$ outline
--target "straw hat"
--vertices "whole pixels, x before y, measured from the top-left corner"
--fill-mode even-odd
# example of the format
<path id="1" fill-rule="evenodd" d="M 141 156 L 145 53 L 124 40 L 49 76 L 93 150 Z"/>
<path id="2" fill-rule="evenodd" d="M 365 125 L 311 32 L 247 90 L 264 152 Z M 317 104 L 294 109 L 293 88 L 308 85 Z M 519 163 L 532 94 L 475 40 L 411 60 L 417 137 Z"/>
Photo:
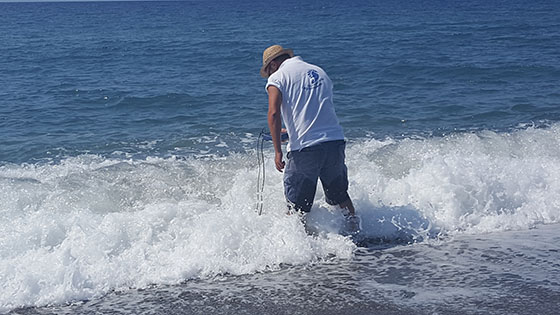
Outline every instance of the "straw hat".
<path id="1" fill-rule="evenodd" d="M 267 78 L 269 76 L 267 72 L 265 70 L 272 60 L 282 55 L 287 54 L 291 57 L 295 56 L 292 49 L 286 49 L 279 45 L 273 45 L 264 50 L 263 55 L 263 64 L 260 70 L 260 74 L 263 78 Z"/>

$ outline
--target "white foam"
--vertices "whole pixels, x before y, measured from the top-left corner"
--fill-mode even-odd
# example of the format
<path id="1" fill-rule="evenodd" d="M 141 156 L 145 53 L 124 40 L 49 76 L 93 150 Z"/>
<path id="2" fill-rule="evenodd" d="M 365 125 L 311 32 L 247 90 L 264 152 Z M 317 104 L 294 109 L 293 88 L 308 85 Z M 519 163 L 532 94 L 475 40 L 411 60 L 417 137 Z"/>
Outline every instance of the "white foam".
<path id="1" fill-rule="evenodd" d="M 269 176 L 266 189 L 267 214 L 259 217 L 255 212 L 256 161 L 249 155 L 234 155 L 218 160 L 148 158 L 141 161 L 104 159 L 96 156 L 83 155 L 52 165 L 9 165 L 0 168 L 0 193 L 2 220 L 0 224 L 0 279 L 2 286 L 0 293 L 0 309 L 4 311 L 21 306 L 40 305 L 92 298 L 111 291 L 154 284 L 175 283 L 193 278 L 210 277 L 220 274 L 243 274 L 279 268 L 280 264 L 304 264 L 334 255 L 342 259 L 350 258 L 355 246 L 349 239 L 336 234 L 327 234 L 320 238 L 308 237 L 298 218 L 285 215 L 280 176 Z"/>
<path id="2" fill-rule="evenodd" d="M 352 144 L 347 152 L 348 165 L 351 179 L 351 190 L 365 216 L 377 216 L 380 208 L 387 210 L 394 208 L 401 212 L 403 207 L 415 210 L 419 219 L 423 218 L 432 226 L 449 233 L 461 232 L 482 233 L 515 229 L 526 229 L 538 224 L 558 223 L 560 217 L 560 126 L 556 124 L 547 129 L 530 128 L 509 133 L 497 133 L 489 131 L 418 140 L 406 139 L 399 141 L 390 140 L 381 141 L 373 140 Z M 408 216 L 414 221 L 414 214 Z"/>
<path id="3" fill-rule="evenodd" d="M 59 163 L 47 164 L 5 165 L 0 167 L 0 263 L 0 310 L 5 311 L 21 306 L 41 305 L 93 298 L 111 291 L 157 284 L 166 284 L 227 273 L 236 275 L 276 269 L 283 264 L 304 264 L 328 257 L 350 259 L 356 246 L 346 237 L 338 235 L 342 222 L 342 215 L 324 202 L 320 188 L 308 222 L 321 233 L 319 237 L 309 237 L 296 216 L 286 216 L 281 176 L 274 168 L 270 148 L 267 154 L 264 216 L 255 214 L 256 176 L 257 167 L 254 153 L 205 158 L 147 158 L 143 160 L 111 159 L 90 155 L 68 158 Z M 363 236 L 373 238 L 418 240 L 440 232 L 447 234 L 465 233 L 475 234 L 514 229 L 527 229 L 539 224 L 558 223 L 560 216 L 560 124 L 546 129 L 530 128 L 509 133 L 485 132 L 424 139 L 353 140 L 347 148 L 351 195 L 362 219 Z"/>

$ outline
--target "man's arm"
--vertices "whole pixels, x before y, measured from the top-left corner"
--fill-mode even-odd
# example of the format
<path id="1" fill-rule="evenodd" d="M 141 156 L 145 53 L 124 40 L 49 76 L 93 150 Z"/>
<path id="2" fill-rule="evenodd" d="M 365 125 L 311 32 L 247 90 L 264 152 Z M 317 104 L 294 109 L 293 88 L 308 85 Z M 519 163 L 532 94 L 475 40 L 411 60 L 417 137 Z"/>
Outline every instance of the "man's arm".
<path id="1" fill-rule="evenodd" d="M 280 91 L 277 87 L 273 86 L 269 86 L 267 89 L 269 98 L 268 121 L 268 125 L 270 130 L 274 148 L 275 152 L 275 164 L 278 171 L 282 172 L 285 165 L 283 159 L 283 155 L 281 145 L 281 111 L 282 95 Z"/>

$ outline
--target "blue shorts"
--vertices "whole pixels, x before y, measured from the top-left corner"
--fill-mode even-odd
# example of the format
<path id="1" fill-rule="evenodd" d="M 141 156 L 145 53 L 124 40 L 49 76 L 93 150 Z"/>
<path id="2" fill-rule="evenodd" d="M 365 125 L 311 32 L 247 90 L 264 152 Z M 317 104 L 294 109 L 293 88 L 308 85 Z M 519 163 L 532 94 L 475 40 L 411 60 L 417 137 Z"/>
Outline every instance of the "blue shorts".
<path id="1" fill-rule="evenodd" d="M 284 185 L 285 195 L 289 205 L 293 207 L 298 211 L 309 212 L 312 206 L 316 190 L 317 182 L 318 177 L 321 181 L 327 203 L 331 205 L 337 205 L 348 200 L 350 198 L 347 192 L 348 186 L 347 168 L 345 164 L 345 141 L 342 140 L 324 142 L 298 151 L 292 151 L 287 153 L 287 161 L 284 173 Z"/>

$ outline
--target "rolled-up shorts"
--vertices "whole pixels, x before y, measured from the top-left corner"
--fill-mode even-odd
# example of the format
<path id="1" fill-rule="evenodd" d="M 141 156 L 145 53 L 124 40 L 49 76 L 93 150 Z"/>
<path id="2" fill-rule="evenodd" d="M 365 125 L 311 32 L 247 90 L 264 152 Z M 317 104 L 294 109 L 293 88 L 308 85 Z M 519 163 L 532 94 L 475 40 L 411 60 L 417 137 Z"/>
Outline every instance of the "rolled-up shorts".
<path id="1" fill-rule="evenodd" d="M 326 201 L 329 205 L 337 205 L 346 201 L 350 198 L 347 192 L 348 186 L 347 168 L 345 164 L 345 141 L 342 140 L 324 142 L 298 151 L 291 151 L 287 153 L 287 161 L 284 173 L 284 190 L 288 205 L 294 208 L 298 211 L 309 212 L 312 206 L 316 191 L 317 183 L 317 179 L 321 180 Z"/>

